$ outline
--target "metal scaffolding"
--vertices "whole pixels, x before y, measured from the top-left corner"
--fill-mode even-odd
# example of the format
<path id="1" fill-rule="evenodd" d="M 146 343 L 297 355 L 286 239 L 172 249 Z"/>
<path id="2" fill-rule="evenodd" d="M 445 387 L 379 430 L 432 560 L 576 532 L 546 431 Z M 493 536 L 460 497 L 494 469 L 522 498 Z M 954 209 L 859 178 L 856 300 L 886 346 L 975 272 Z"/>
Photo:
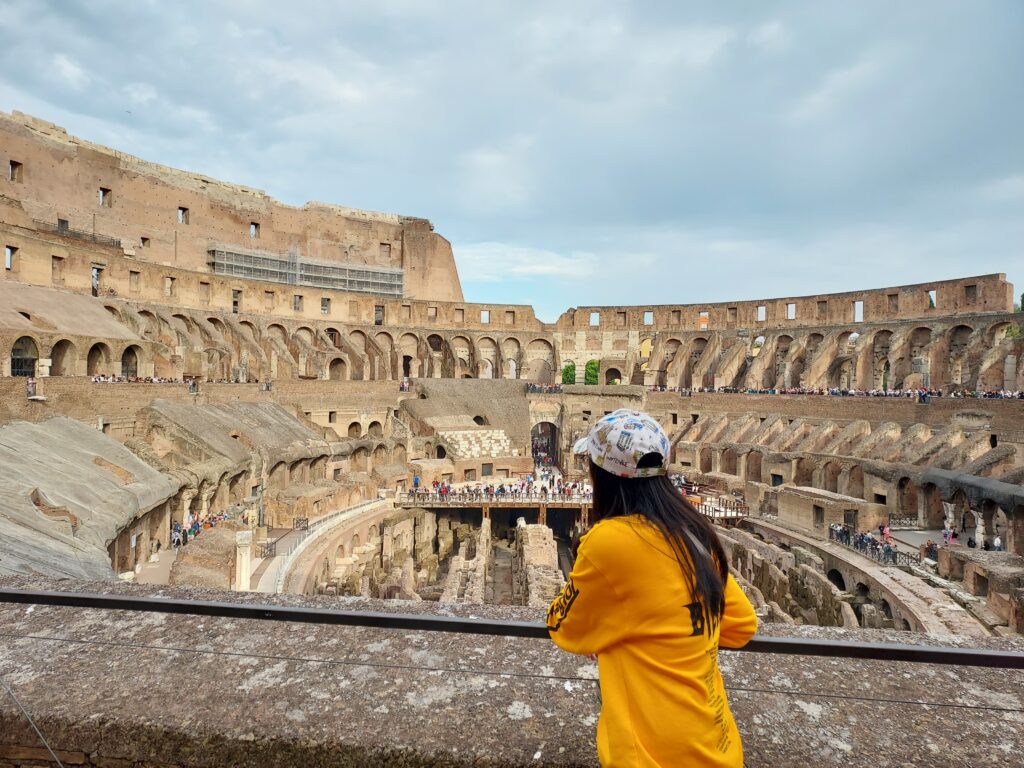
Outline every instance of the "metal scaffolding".
<path id="1" fill-rule="evenodd" d="M 306 286 L 344 291 L 365 292 L 400 299 L 404 293 L 404 271 L 400 269 L 362 265 L 334 263 L 302 259 L 297 253 L 276 255 L 265 253 L 244 252 L 215 245 L 208 250 L 208 262 L 215 274 L 300 286 Z"/>

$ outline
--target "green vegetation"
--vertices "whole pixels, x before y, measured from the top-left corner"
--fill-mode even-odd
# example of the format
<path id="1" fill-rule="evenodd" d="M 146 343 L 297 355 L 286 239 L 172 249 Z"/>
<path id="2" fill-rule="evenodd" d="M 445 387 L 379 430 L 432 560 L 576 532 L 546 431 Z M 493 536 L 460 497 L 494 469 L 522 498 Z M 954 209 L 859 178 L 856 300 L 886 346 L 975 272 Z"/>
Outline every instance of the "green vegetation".
<path id="1" fill-rule="evenodd" d="M 595 360 L 591 360 L 586 363 L 584 383 L 588 385 L 594 385 L 598 384 L 599 378 L 599 361 Z"/>
<path id="2" fill-rule="evenodd" d="M 575 384 L 576 376 L 576 366 L 574 362 L 569 362 L 563 367 L 561 375 L 561 384 Z"/>

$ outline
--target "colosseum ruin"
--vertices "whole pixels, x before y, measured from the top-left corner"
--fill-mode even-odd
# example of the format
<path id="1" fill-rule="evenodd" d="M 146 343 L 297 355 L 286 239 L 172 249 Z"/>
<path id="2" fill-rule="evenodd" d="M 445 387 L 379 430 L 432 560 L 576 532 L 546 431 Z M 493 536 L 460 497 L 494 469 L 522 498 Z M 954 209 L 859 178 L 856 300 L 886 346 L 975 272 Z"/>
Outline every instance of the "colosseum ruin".
<path id="1" fill-rule="evenodd" d="M 426 219 L 311 202 L 295 208 L 256 190 L 155 164 L 71 136 L 59 126 L 17 112 L 0 115 L 0 240 L 6 257 L 0 287 L 0 587 L 531 621 L 560 589 L 591 512 L 584 465 L 568 449 L 601 416 L 625 405 L 652 412 L 672 438 L 671 468 L 679 485 L 717 523 L 734 572 L 758 610 L 764 634 L 1024 650 L 1024 318 L 1002 273 L 830 294 L 707 304 L 570 307 L 553 323 L 540 322 L 531 306 L 465 302 L 450 243 Z M 65 765 L 260 765 L 257 749 L 274 750 L 282 765 L 335 749 L 354 765 L 592 765 L 593 671 L 542 643 L 350 628 L 342 648 L 335 628 L 140 614 L 0 603 L 0 673 L 56 736 Z M 768 668 L 741 654 L 722 663 L 749 689 L 816 674 L 820 688 L 803 699 L 736 692 L 734 708 L 754 765 L 782 765 L 798 754 L 829 764 L 908 764 L 922 750 L 957 756 L 947 764 L 1003 765 L 1024 747 L 1020 673 L 960 669 L 955 682 L 939 667 L 773 658 Z M 873 680 L 872 691 L 921 697 L 948 683 L 959 725 L 920 732 L 900 726 L 905 705 L 826 698 L 846 685 L 851 670 Z M 10 700 L 0 703 L 0 765 L 54 765 Z M 809 719 L 801 748 L 782 752 L 771 736 L 781 723 Z M 499 680 L 458 671 L 467 662 L 508 673 Z M 893 752 L 893 763 L 870 762 L 880 742 Z M 188 656 L 207 648 L 231 648 L 235 656 Z M 855 734 L 881 720 L 869 745 Z M 190 710 L 222 701 L 198 721 Z M 911 694 L 889 687 L 913 677 Z M 212 758 L 190 761 L 201 742 Z"/>

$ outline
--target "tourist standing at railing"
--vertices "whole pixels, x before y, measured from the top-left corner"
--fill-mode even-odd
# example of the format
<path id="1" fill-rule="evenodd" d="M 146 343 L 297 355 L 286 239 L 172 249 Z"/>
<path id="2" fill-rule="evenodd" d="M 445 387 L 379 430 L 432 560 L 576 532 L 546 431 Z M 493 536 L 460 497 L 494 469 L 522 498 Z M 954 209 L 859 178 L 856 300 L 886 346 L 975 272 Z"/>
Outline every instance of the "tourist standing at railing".
<path id="1" fill-rule="evenodd" d="M 548 630 L 555 643 L 572 653 L 597 655 L 603 707 L 597 729 L 597 748 L 601 765 L 644 768 L 692 766 L 738 768 L 744 764 L 740 736 L 730 711 L 718 662 L 718 647 L 741 648 L 753 635 L 758 624 L 751 604 L 729 572 L 727 556 L 710 521 L 684 499 L 665 474 L 671 444 L 661 427 L 648 414 L 621 409 L 597 421 L 589 435 L 576 443 L 573 451 L 588 454 L 594 493 L 594 526 L 580 541 L 576 563 L 565 586 L 548 611 Z"/>

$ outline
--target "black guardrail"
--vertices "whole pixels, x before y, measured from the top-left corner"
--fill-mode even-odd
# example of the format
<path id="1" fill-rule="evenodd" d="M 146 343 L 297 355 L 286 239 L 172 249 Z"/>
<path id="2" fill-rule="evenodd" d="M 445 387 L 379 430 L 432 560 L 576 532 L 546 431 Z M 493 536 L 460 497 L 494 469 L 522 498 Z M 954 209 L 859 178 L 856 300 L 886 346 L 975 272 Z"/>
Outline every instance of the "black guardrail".
<path id="1" fill-rule="evenodd" d="M 547 628 L 541 623 L 377 612 L 343 611 L 313 608 L 182 600 L 83 593 L 0 589 L 0 603 L 7 603 L 114 610 L 328 625 L 502 636 L 539 639 L 548 639 Z M 739 651 L 764 653 L 1010 669 L 1024 669 L 1024 653 L 955 647 L 768 637 L 757 635 Z"/>

